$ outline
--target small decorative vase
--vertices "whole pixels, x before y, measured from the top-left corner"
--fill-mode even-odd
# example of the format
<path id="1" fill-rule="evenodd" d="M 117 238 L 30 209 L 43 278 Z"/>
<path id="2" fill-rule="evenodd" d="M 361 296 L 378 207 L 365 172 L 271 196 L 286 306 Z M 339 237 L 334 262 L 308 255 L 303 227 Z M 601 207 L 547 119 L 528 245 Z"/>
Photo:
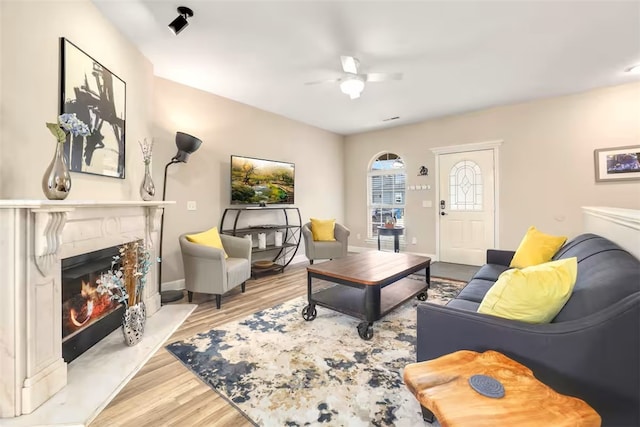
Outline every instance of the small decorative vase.
<path id="1" fill-rule="evenodd" d="M 149 162 L 145 160 L 145 171 L 143 180 L 140 187 L 140 195 L 143 200 L 146 201 L 152 200 L 155 194 L 155 187 L 150 173 L 149 166 Z"/>
<path id="2" fill-rule="evenodd" d="M 146 309 L 143 301 L 141 302 L 126 308 L 122 323 L 122 329 L 125 341 L 128 346 L 132 346 L 138 343 L 142 339 L 146 321 Z"/>
<path id="3" fill-rule="evenodd" d="M 42 180 L 42 188 L 45 195 L 49 200 L 63 200 L 68 196 L 71 188 L 71 180 L 69 171 L 63 151 L 64 140 L 63 142 L 57 142 L 54 157 L 46 170 Z"/>

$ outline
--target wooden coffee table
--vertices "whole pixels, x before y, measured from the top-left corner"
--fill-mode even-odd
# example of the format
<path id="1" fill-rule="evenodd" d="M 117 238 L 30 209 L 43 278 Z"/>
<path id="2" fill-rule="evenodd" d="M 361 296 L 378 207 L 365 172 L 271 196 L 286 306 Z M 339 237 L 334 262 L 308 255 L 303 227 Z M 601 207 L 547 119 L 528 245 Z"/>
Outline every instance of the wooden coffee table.
<path id="1" fill-rule="evenodd" d="M 601 417 L 586 403 L 580 399 L 560 394 L 536 379 L 530 369 L 496 351 L 478 352 L 463 350 L 431 360 L 407 365 L 404 371 L 404 381 L 409 390 L 416 396 L 423 408 L 423 418 L 432 423 L 434 414 L 442 427 L 455 427 L 468 426 L 481 427 L 510 426 L 525 427 L 552 426 L 556 427 L 571 426 L 597 427 L 601 425 Z M 478 374 L 487 375 L 501 382 L 505 391 L 504 397 L 498 398 L 485 397 L 471 388 L 468 381 L 470 377 Z"/>
<path id="2" fill-rule="evenodd" d="M 370 251 L 307 267 L 308 276 L 308 304 L 302 311 L 303 318 L 308 321 L 314 320 L 317 315 L 316 304 L 363 320 L 357 327 L 360 338 L 368 340 L 373 337 L 373 323 L 406 301 L 416 296 L 422 301 L 426 300 L 430 281 L 430 258 L 410 254 Z M 313 278 L 335 283 L 337 285 L 313 292 Z M 405 278 L 410 274 L 424 269 L 426 273 L 426 282 Z"/>

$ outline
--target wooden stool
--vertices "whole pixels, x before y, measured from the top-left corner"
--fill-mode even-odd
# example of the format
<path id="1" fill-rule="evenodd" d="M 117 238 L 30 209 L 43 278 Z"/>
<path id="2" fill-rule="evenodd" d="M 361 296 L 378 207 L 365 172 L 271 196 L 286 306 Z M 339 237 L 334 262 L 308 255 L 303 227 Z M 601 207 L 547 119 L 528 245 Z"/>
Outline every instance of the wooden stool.
<path id="1" fill-rule="evenodd" d="M 587 426 L 599 427 L 602 419 L 590 406 L 580 399 L 560 394 L 536 379 L 531 370 L 498 352 L 494 351 L 478 352 L 463 350 L 431 360 L 407 365 L 404 371 L 404 381 L 409 390 L 416 396 L 423 408 L 424 421 L 432 422 L 435 415 L 442 427 L 472 426 L 476 427 L 515 426 Z M 484 396 L 472 389 L 468 382 L 470 377 L 478 374 L 487 375 L 499 381 L 504 386 L 505 394 L 503 398 L 492 398 Z"/>

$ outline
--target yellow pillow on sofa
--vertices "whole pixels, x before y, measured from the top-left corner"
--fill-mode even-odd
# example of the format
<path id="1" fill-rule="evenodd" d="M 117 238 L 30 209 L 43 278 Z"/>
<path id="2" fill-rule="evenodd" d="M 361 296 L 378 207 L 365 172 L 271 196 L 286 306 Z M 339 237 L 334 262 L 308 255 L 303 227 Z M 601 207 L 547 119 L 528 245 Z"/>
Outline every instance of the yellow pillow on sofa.
<path id="1" fill-rule="evenodd" d="M 314 241 L 335 241 L 334 234 L 335 223 L 335 219 L 321 220 L 323 219 L 310 218 L 311 226 L 311 230 Z"/>
<path id="2" fill-rule="evenodd" d="M 225 259 L 229 257 L 224 250 L 220 236 L 216 226 L 206 231 L 199 233 L 185 236 L 187 240 L 193 243 L 209 246 L 223 250 Z"/>
<path id="3" fill-rule="evenodd" d="M 554 236 L 545 234 L 539 231 L 533 226 L 531 226 L 522 240 L 510 264 L 510 267 L 522 268 L 549 262 L 555 254 L 567 240 L 567 236 Z"/>
<path id="4" fill-rule="evenodd" d="M 532 323 L 548 323 L 558 314 L 570 297 L 577 278 L 577 257 L 572 257 L 521 269 L 511 269 L 502 273 L 496 282 L 485 295 L 479 307 L 477 312 Z"/>

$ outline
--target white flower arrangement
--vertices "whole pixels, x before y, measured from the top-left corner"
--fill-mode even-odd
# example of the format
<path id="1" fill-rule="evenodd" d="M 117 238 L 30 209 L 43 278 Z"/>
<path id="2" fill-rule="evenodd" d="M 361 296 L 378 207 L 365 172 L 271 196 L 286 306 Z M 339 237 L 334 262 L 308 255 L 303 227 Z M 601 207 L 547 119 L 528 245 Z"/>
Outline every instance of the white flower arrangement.
<path id="1" fill-rule="evenodd" d="M 142 151 L 144 163 L 149 164 L 151 160 L 152 154 L 152 150 L 154 142 L 152 138 L 149 142 L 145 137 L 143 141 L 138 141 Z"/>
<path id="2" fill-rule="evenodd" d="M 57 120 L 57 123 L 46 123 L 47 127 L 56 138 L 59 143 L 64 143 L 66 139 L 66 134 L 70 133 L 75 136 L 87 136 L 91 134 L 89 127 L 83 122 L 77 118 L 75 113 L 66 113 L 60 115 Z"/>

